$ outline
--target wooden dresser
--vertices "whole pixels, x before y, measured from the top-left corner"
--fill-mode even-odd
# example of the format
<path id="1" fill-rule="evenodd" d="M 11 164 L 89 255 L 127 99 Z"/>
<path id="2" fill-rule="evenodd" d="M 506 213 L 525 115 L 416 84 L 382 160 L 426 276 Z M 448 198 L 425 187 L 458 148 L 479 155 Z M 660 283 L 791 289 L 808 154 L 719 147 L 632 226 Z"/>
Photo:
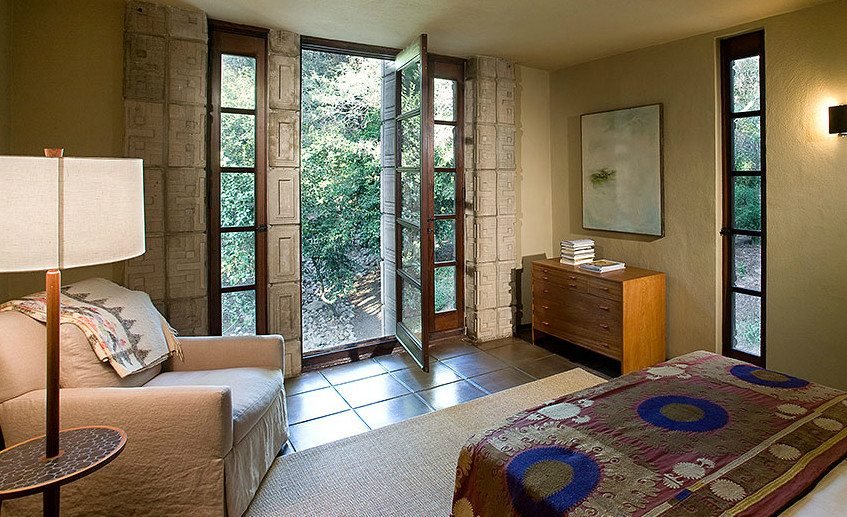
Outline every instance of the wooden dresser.
<path id="1" fill-rule="evenodd" d="M 666 290 L 664 273 L 627 266 L 625 270 L 600 274 L 561 264 L 558 259 L 547 259 L 532 262 L 532 285 L 533 303 L 532 312 L 533 342 L 547 334 L 586 348 L 621 362 L 622 374 L 638 370 L 664 360 L 666 356 Z"/>

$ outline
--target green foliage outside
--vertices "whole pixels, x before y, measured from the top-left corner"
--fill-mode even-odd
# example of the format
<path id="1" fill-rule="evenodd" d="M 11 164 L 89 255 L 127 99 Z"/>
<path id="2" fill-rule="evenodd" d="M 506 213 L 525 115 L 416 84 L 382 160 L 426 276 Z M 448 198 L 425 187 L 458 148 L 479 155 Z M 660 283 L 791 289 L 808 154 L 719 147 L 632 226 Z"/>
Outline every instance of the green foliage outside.
<path id="1" fill-rule="evenodd" d="M 316 276 L 321 300 L 330 303 L 351 293 L 357 273 L 379 261 L 380 199 L 380 146 L 381 68 L 378 61 L 330 53 L 302 51 L 302 171 L 301 182 L 302 256 Z"/>

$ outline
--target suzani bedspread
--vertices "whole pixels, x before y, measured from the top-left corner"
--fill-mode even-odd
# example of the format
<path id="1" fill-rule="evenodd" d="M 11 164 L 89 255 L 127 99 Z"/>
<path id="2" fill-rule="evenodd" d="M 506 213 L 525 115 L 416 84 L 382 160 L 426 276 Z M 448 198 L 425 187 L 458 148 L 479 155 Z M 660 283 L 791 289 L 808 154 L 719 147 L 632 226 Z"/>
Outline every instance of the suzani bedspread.
<path id="1" fill-rule="evenodd" d="M 809 489 L 828 470 L 847 455 L 847 393 L 706 352 L 695 352 L 514 415 L 505 426 L 474 436 L 462 450 L 458 461 L 453 510 L 455 517 L 506 515 L 580 515 L 603 516 L 703 515 L 766 515 L 776 512 Z"/>

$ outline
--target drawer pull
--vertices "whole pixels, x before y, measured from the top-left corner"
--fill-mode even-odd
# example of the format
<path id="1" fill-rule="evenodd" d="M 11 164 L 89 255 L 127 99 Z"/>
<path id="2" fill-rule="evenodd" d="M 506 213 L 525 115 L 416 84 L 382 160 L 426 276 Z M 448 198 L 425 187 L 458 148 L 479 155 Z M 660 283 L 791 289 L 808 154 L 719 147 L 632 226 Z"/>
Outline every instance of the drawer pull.
<path id="1" fill-rule="evenodd" d="M 542 291 L 545 293 L 549 293 L 549 290 L 545 289 Z"/>
<path id="2" fill-rule="evenodd" d="M 600 309 L 604 311 L 610 311 L 610 307 L 608 306 L 600 305 L 599 308 Z"/>
<path id="3" fill-rule="evenodd" d="M 577 284 L 571 283 L 567 284 L 572 288 L 576 288 L 577 286 Z"/>
<path id="4" fill-rule="evenodd" d="M 602 323 L 598 325 L 605 330 L 609 330 L 609 325 L 607 324 Z"/>
<path id="5" fill-rule="evenodd" d="M 545 321 L 540 322 L 545 326 L 549 326 L 549 323 Z"/>
<path id="6" fill-rule="evenodd" d="M 542 308 L 546 310 L 547 309 L 549 309 L 549 306 L 545 305 L 542 305 Z"/>
<path id="7" fill-rule="evenodd" d="M 607 344 L 602 342 L 601 342 L 597 343 L 602 347 L 608 349 L 612 348 Z"/>
<path id="8" fill-rule="evenodd" d="M 542 280 L 546 280 L 550 279 L 546 276 L 541 277 L 544 279 Z"/>
<path id="9" fill-rule="evenodd" d="M 569 276 L 569 279 L 574 280 L 578 279 L 577 278 L 576 276 L 571 276 L 573 275 Z"/>
<path id="10" fill-rule="evenodd" d="M 607 287 L 600 286 L 599 289 L 605 292 L 608 292 L 609 290 L 609 288 Z"/>

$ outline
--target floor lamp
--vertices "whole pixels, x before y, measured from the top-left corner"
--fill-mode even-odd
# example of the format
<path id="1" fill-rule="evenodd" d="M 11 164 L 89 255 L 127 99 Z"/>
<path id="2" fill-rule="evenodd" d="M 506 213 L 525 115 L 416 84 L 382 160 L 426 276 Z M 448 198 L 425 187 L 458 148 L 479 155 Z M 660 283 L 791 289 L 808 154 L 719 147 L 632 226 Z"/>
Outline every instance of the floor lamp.
<path id="1" fill-rule="evenodd" d="M 46 271 L 47 336 L 46 401 L 46 433 L 43 438 L 44 454 L 39 461 L 48 463 L 62 457 L 60 434 L 59 410 L 59 324 L 61 269 L 115 262 L 139 256 L 145 252 L 143 176 L 142 161 L 138 159 L 98 158 L 63 158 L 61 150 L 45 150 L 45 157 L 0 156 L 0 272 Z M 59 488 L 71 476 L 65 476 L 49 487 L 39 485 L 39 489 L 28 493 L 44 492 L 44 514 L 58 515 Z M 80 440 L 86 437 L 78 432 L 75 439 Z M 74 479 L 86 474 L 77 472 Z"/>

